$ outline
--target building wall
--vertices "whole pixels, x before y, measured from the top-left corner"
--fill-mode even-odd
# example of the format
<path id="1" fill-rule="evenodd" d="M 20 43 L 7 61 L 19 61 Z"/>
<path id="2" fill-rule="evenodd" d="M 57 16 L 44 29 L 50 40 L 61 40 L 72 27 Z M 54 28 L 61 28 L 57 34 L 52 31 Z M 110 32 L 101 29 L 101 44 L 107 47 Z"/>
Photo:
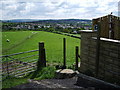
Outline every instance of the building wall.
<path id="1" fill-rule="evenodd" d="M 120 84 L 120 41 L 116 40 L 101 38 L 100 42 L 99 59 L 99 67 L 98 78 L 103 79 L 101 80 L 105 80 L 112 83 L 116 83 Z M 96 32 L 88 31 L 81 31 L 81 64 L 80 71 L 83 73 L 93 76 L 95 76 L 96 72 L 95 74 L 96 66 L 96 37 L 95 39 L 96 35 Z"/>
<path id="2" fill-rule="evenodd" d="M 104 38 L 110 38 L 118 40 L 120 40 L 120 17 L 115 16 L 111 15 L 109 15 L 95 19 L 92 20 L 93 23 L 92 28 L 93 26 L 93 31 L 96 29 L 94 28 L 96 24 L 97 25 L 100 27 L 101 31 L 100 32 L 100 36 Z M 112 31 L 110 34 L 111 29 Z"/>

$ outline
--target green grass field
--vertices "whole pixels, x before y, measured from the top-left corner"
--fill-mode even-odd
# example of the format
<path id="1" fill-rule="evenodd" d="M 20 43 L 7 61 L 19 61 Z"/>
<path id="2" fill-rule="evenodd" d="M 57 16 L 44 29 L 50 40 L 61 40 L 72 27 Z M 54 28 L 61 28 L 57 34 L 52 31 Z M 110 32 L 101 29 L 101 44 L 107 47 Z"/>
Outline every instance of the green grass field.
<path id="1" fill-rule="evenodd" d="M 38 49 L 38 43 L 40 42 L 44 42 L 45 44 L 46 53 L 46 57 L 48 62 L 46 63 L 53 63 L 62 64 L 63 62 L 63 38 L 66 38 L 67 55 L 66 59 L 67 61 L 67 65 L 68 67 L 72 65 L 75 61 L 75 46 L 80 46 L 80 39 L 74 38 L 67 36 L 53 33 L 41 31 L 22 31 L 18 32 L 2 32 L 2 54 L 5 55 L 27 51 L 34 50 Z M 4 87 L 2 88 L 8 88 L 13 87 L 20 84 L 27 83 L 30 78 L 34 76 L 34 79 L 37 80 L 49 78 L 53 78 L 54 76 L 55 68 L 54 66 L 50 67 L 49 66 L 44 68 L 39 72 L 34 72 L 29 76 L 25 78 L 9 78 L 4 81 L 3 82 L 2 86 Z M 27 56 L 28 55 L 36 54 L 39 52 L 34 52 L 36 53 L 23 54 L 19 56 L 20 55 L 13 56 L 11 57 L 16 57 L 18 58 L 22 56 L 23 57 Z M 26 59 L 22 61 L 28 61 L 29 59 Z M 9 39 L 10 41 L 8 42 L 5 40 Z M 35 59 L 33 58 L 35 57 L 31 58 L 30 59 Z"/>
<path id="2" fill-rule="evenodd" d="M 2 32 L 2 51 L 3 55 L 5 55 L 21 52 L 32 50 L 38 49 L 38 44 L 39 42 L 43 42 L 45 43 L 46 53 L 47 61 L 51 63 L 53 62 L 55 63 L 59 63 L 57 62 L 62 63 L 63 61 L 63 38 L 66 38 L 67 54 L 67 65 L 68 65 L 72 64 L 75 60 L 75 46 L 80 46 L 80 40 L 78 39 L 63 35 L 61 35 L 53 33 L 41 31 L 22 31 L 18 32 Z M 9 41 L 11 42 L 6 42 L 7 39 L 11 40 Z"/>

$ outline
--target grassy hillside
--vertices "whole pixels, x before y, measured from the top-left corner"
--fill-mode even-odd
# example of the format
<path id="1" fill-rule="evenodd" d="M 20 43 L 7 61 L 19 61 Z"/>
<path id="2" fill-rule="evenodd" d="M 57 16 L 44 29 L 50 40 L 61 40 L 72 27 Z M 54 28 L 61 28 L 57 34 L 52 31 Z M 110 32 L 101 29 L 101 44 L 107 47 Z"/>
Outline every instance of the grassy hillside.
<path id="1" fill-rule="evenodd" d="M 19 32 L 3 32 L 2 35 L 2 49 L 3 55 L 11 54 L 25 51 L 33 50 L 38 49 L 38 42 L 39 42 L 43 41 L 45 44 L 47 60 L 49 62 L 58 62 L 56 63 L 61 62 L 59 63 L 63 62 L 63 56 L 62 58 L 63 50 L 63 38 L 66 38 L 67 42 L 67 64 L 70 64 L 74 62 L 75 60 L 75 46 L 80 46 L 80 40 L 78 39 L 63 35 L 41 31 L 23 31 Z M 8 42 L 6 42 L 7 39 L 11 40 Z"/>

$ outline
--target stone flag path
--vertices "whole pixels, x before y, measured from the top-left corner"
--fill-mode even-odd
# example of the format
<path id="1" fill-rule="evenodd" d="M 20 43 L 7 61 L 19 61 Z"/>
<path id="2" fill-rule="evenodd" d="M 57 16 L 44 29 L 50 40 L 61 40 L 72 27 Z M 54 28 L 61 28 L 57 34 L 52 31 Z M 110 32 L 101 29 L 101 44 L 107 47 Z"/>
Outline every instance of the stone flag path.
<path id="1" fill-rule="evenodd" d="M 64 79 L 51 79 L 37 80 L 29 80 L 28 79 L 29 83 L 16 86 L 17 87 L 13 87 L 13 89 L 39 89 L 43 88 L 41 89 L 49 88 L 53 89 L 60 88 L 64 89 L 77 90 L 75 89 L 84 90 L 89 90 L 87 89 L 92 90 L 94 90 L 94 88 L 85 88 L 75 85 L 77 80 L 77 77 L 72 77 L 74 78 Z"/>

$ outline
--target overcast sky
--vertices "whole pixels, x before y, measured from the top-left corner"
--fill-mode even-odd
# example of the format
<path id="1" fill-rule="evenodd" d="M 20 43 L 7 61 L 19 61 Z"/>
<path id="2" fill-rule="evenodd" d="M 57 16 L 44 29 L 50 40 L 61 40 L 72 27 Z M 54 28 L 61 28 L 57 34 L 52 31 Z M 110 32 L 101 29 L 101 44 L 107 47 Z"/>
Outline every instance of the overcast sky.
<path id="1" fill-rule="evenodd" d="M 0 11 L 2 14 L 1 18 L 0 19 L 4 20 L 15 19 L 90 19 L 100 17 L 111 13 L 112 12 L 114 13 L 112 14 L 118 16 L 118 3 L 120 0 L 1 0 Z"/>

